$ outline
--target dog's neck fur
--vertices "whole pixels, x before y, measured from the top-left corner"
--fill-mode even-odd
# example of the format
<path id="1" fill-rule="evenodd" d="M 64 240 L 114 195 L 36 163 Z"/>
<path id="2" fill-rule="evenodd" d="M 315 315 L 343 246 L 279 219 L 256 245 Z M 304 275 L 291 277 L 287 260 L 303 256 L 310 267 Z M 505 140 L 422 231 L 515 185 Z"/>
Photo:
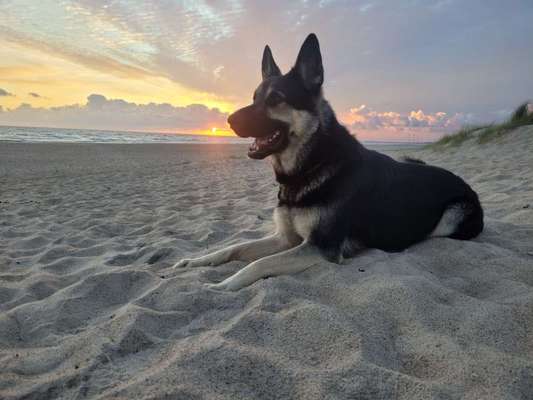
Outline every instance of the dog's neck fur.
<path id="1" fill-rule="evenodd" d="M 315 147 L 314 145 L 321 133 L 327 132 L 329 126 L 332 122 L 336 122 L 335 116 L 328 102 L 323 99 L 321 92 L 316 102 L 314 113 L 300 113 L 295 127 L 298 131 L 297 135 L 300 136 L 296 143 L 290 144 L 280 154 L 274 154 L 271 158 L 272 165 L 276 176 L 293 176 L 300 175 L 305 172 L 306 162 L 310 152 Z"/>
<path id="2" fill-rule="evenodd" d="M 318 189 L 327 181 L 334 176 L 352 160 L 357 158 L 362 146 L 338 121 L 328 102 L 321 97 L 317 102 L 315 117 L 317 121 L 315 131 L 305 133 L 307 139 L 296 149 L 289 149 L 292 153 L 293 162 L 288 167 L 284 161 L 283 155 L 272 155 L 272 163 L 277 182 L 281 187 L 278 195 L 280 202 L 289 204 L 301 200 L 306 194 Z"/>

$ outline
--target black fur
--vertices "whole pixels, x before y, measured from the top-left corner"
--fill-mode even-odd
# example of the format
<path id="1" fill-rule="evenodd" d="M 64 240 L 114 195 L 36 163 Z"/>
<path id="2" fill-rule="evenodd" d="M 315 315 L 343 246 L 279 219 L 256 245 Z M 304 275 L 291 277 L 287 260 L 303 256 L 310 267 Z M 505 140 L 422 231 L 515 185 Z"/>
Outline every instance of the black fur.
<path id="1" fill-rule="evenodd" d="M 268 45 L 266 45 L 263 53 L 262 64 L 262 74 L 263 80 L 276 76 L 280 76 L 281 72 L 274 60 L 270 49 Z"/>

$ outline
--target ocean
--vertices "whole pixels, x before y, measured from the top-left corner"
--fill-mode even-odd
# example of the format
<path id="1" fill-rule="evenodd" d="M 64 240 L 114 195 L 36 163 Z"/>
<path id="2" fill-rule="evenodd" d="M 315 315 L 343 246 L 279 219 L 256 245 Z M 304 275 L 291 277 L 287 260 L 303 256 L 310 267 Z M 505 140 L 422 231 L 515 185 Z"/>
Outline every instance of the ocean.
<path id="1" fill-rule="evenodd" d="M 251 139 L 245 139 L 237 137 L 223 136 L 191 135 L 184 134 L 164 133 L 135 132 L 56 128 L 0 126 L 0 142 L 36 143 L 49 142 L 80 143 L 121 143 L 125 144 L 130 143 L 136 144 L 147 143 L 187 143 L 210 144 L 218 143 L 241 144 L 247 144 L 251 142 Z M 368 146 L 374 148 L 407 148 L 419 147 L 425 143 L 401 142 L 365 141 L 363 143 Z"/>
<path id="2" fill-rule="evenodd" d="M 78 129 L 50 128 L 38 127 L 22 127 L 0 126 L 0 141 L 36 143 L 41 142 L 90 143 L 248 143 L 250 140 L 235 137 L 178 134 L 168 133 L 131 132 Z"/>

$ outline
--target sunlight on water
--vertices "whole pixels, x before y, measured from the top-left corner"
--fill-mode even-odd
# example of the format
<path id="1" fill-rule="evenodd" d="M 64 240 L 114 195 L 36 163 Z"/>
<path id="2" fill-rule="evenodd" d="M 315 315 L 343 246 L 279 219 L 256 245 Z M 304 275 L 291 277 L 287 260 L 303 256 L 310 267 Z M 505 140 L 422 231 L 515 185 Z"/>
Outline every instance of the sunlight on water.
<path id="1" fill-rule="evenodd" d="M 218 136 L 173 134 L 159 133 L 132 132 L 90 130 L 74 129 L 52 128 L 16 127 L 12 127 L 0 126 L 0 141 L 19 142 L 67 142 L 90 143 L 249 143 L 250 139 L 244 139 L 236 137 Z"/>

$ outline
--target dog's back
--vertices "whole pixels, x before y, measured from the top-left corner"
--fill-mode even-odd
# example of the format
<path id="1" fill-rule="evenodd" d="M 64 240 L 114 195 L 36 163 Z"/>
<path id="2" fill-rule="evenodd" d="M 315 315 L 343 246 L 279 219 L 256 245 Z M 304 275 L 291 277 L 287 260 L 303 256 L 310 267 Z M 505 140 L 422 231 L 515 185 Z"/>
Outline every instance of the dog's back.
<path id="1" fill-rule="evenodd" d="M 390 251 L 402 250 L 409 246 L 426 238 L 436 229 L 444 214 L 449 209 L 454 209 L 457 223 L 448 236 L 460 239 L 467 239 L 477 236 L 483 228 L 483 213 L 476 193 L 459 177 L 444 169 L 419 163 L 398 162 L 387 156 L 374 151 L 367 150 L 362 153 L 364 161 L 360 163 L 353 177 L 356 186 L 351 203 L 353 208 L 354 224 L 351 233 L 366 245 Z"/>

